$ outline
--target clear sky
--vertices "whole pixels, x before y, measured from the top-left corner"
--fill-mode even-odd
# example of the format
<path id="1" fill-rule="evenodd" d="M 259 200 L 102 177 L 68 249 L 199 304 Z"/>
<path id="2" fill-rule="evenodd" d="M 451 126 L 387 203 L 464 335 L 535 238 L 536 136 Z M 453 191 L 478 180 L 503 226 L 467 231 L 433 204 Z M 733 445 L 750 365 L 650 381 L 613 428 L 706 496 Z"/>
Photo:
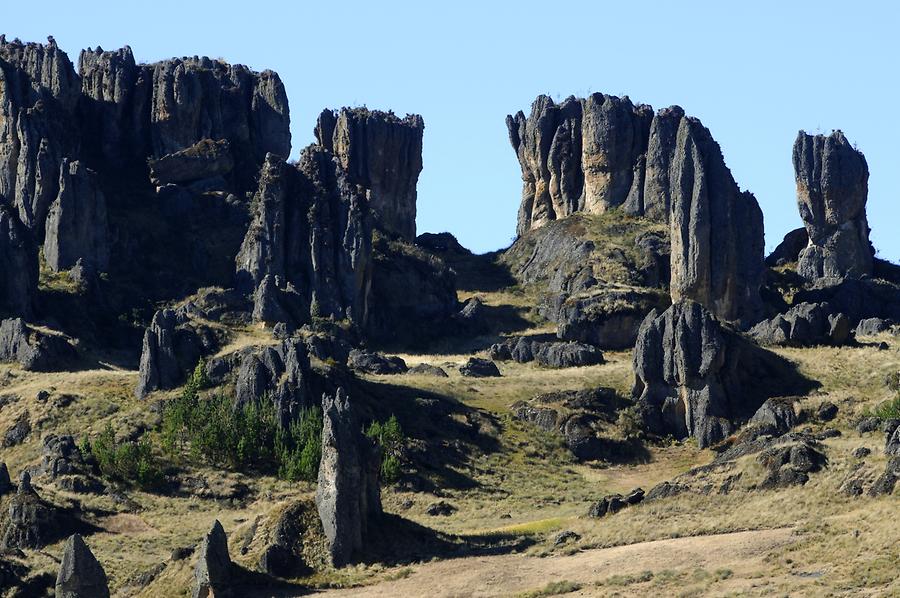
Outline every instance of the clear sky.
<path id="1" fill-rule="evenodd" d="M 827 133 L 838 127 L 865 153 L 871 172 L 868 211 L 873 240 L 883 258 L 900 260 L 900 234 L 896 233 L 900 128 L 895 111 L 900 89 L 900 2 L 830 1 L 679 2 L 453 1 L 236 2 L 95 0 L 91 2 L 4 2 L 1 32 L 28 41 L 43 41 L 51 33 L 75 63 L 82 47 L 101 45 L 106 50 L 129 44 L 140 62 L 197 54 L 279 71 L 290 98 L 294 154 L 311 141 L 315 118 L 323 107 L 359 106 L 422 114 L 425 120 L 424 169 L 419 182 L 418 232 L 450 230 L 472 250 L 485 251 L 506 246 L 514 234 L 521 189 L 520 170 L 507 138 L 505 114 L 528 109 L 536 95 L 546 93 L 559 98 L 599 91 L 662 107 L 677 103 L 712 130 L 739 185 L 754 192 L 765 213 L 767 250 L 775 246 L 785 232 L 801 225 L 796 206 L 791 151 L 798 129 Z"/>

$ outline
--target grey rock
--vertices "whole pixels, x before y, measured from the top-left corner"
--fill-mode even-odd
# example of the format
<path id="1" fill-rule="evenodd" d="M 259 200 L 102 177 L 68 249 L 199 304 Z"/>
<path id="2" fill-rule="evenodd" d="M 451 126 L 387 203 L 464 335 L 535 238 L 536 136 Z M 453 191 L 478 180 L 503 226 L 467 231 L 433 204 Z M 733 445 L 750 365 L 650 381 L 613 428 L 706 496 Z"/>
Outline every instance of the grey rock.
<path id="1" fill-rule="evenodd" d="M 829 303 L 808 303 L 804 302 L 791 308 L 786 312 L 771 319 L 760 322 L 750 329 L 749 335 L 762 345 L 790 345 L 795 346 L 840 345 L 846 344 L 850 339 L 850 327 L 848 318 L 843 314 L 834 312 Z"/>
<path id="2" fill-rule="evenodd" d="M 854 337 L 872 336 L 891 331 L 894 324 L 891 320 L 882 319 L 884 318 L 873 317 L 860 320 L 854 331 Z"/>
<path id="3" fill-rule="evenodd" d="M 675 496 L 690 491 L 689 487 L 684 485 L 667 481 L 664 481 L 652 488 L 646 495 L 646 500 L 658 500 Z"/>
<path id="4" fill-rule="evenodd" d="M 364 108 L 344 108 L 339 111 L 324 110 L 320 115 L 315 130 L 318 144 L 334 154 L 353 183 L 364 188 L 377 222 L 383 229 L 396 234 L 410 242 L 416 239 L 416 217 L 417 181 L 422 168 L 422 142 L 425 123 L 420 115 L 408 115 L 401 119 L 392 113 Z"/>
<path id="5" fill-rule="evenodd" d="M 764 450 L 757 455 L 757 460 L 767 471 L 766 477 L 758 486 L 763 489 L 780 488 L 804 484 L 810 479 L 808 474 L 819 471 L 828 461 L 814 441 L 804 439 L 797 442 L 787 443 L 774 446 Z"/>
<path id="6" fill-rule="evenodd" d="M 309 389 L 311 373 L 307 348 L 301 338 L 290 338 L 273 347 L 265 347 L 255 352 L 244 355 L 240 362 L 235 388 L 235 406 L 243 406 L 259 402 L 264 399 L 272 401 L 282 424 L 286 425 L 298 416 L 302 410 L 316 406 Z"/>
<path id="7" fill-rule="evenodd" d="M 73 268 L 81 260 L 83 265 L 98 271 L 106 271 L 110 255 L 106 200 L 96 180 L 96 175 L 77 161 L 64 160 L 61 165 L 58 196 L 50 207 L 45 227 L 44 256 L 49 267 L 56 272 Z"/>
<path id="8" fill-rule="evenodd" d="M 174 310 L 166 309 L 156 312 L 144 335 L 138 382 L 135 393 L 138 398 L 145 398 L 151 391 L 175 388 L 182 383 L 198 362 L 201 355 L 201 344 L 196 332 L 192 328 L 185 326 L 186 318 L 180 317 Z"/>
<path id="9" fill-rule="evenodd" d="M 769 435 L 776 436 L 780 436 L 786 433 L 798 423 L 798 418 L 795 406 L 795 400 L 790 398 L 772 398 L 765 401 L 749 421 L 750 424 L 755 424 L 764 428 Z"/>
<path id="10" fill-rule="evenodd" d="M 892 494 L 897 483 L 900 478 L 900 458 L 896 457 L 892 457 L 886 465 L 885 470 L 874 482 L 869 490 L 869 496 L 875 496 L 888 495 Z"/>
<path id="11" fill-rule="evenodd" d="M 60 335 L 45 333 L 30 327 L 20 318 L 1 320 L 0 325 L 0 361 L 16 361 L 24 370 L 41 372 L 56 371 L 61 371 L 73 365 L 77 358 L 76 351 L 66 338 Z"/>
<path id="12" fill-rule="evenodd" d="M 792 230 L 786 234 L 781 242 L 765 260 L 767 266 L 774 267 L 798 262 L 800 254 L 807 246 L 809 242 L 809 235 L 804 227 Z"/>
<path id="13" fill-rule="evenodd" d="M 490 351 L 492 359 L 505 360 L 511 359 L 521 363 L 535 362 L 543 367 L 562 368 L 595 365 L 604 363 L 603 353 L 596 347 L 588 344 L 577 342 L 564 342 L 539 340 L 532 337 L 512 337 L 501 343 L 493 344 Z"/>
<path id="14" fill-rule="evenodd" d="M 189 147 L 154 160 L 149 160 L 150 178 L 153 183 L 160 186 L 174 183 L 181 184 L 199 180 L 228 175 L 234 167 L 234 160 L 229 142 L 224 139 L 216 140 L 204 139 Z"/>
<path id="15" fill-rule="evenodd" d="M 466 363 L 458 369 L 462 375 L 468 377 L 500 377 L 501 373 L 495 363 L 492 361 L 480 358 L 470 357 Z"/>
<path id="16" fill-rule="evenodd" d="M 49 479 L 54 480 L 61 476 L 77 474 L 93 474 L 93 465 L 87 462 L 78 447 L 74 437 L 70 435 L 63 435 L 49 434 L 43 438 L 40 463 L 38 471 Z"/>
<path id="17" fill-rule="evenodd" d="M 426 514 L 430 516 L 449 516 L 458 510 L 456 507 L 445 501 L 437 501 L 439 502 L 433 503 L 426 508 Z"/>
<path id="18" fill-rule="evenodd" d="M 873 432 L 880 429 L 882 423 L 880 418 L 871 416 L 867 417 L 863 417 L 857 424 L 856 428 L 859 433 L 862 434 Z"/>
<path id="19" fill-rule="evenodd" d="M 865 210 L 868 188 L 868 168 L 864 155 L 852 146 L 841 131 L 835 131 L 829 136 L 820 135 L 812 136 L 800 131 L 794 145 L 793 160 L 800 214 L 810 238 L 810 245 L 800 253 L 798 273 L 808 279 L 859 277 L 873 273 L 873 254 L 868 238 L 869 230 Z"/>
<path id="20" fill-rule="evenodd" d="M 633 391 L 647 429 L 656 434 L 671 434 L 678 438 L 693 436 L 701 447 L 707 447 L 724 439 L 733 431 L 740 420 L 749 418 L 759 408 L 766 398 L 756 382 L 760 379 L 777 380 L 780 393 L 798 388 L 801 384 L 788 364 L 773 354 L 757 347 L 721 324 L 701 304 L 682 300 L 659 315 L 655 310 L 644 320 L 634 352 L 635 385 Z"/>
<path id="21" fill-rule="evenodd" d="M 0 197 L 0 315 L 30 317 L 34 311 L 34 300 L 37 293 L 38 279 L 38 252 L 31 233 L 24 227 L 15 212 Z"/>
<path id="22" fill-rule="evenodd" d="M 886 455 L 900 456 L 900 426 L 896 426 L 893 430 L 888 430 L 886 433 L 886 439 L 884 451 Z"/>
<path id="23" fill-rule="evenodd" d="M 853 451 L 853 456 L 858 459 L 863 459 L 871 454 L 871 450 L 866 447 L 859 447 Z"/>
<path id="24" fill-rule="evenodd" d="M 378 353 L 370 352 L 359 350 L 354 350 L 350 352 L 347 364 L 350 368 L 364 373 L 380 375 L 399 374 L 405 373 L 409 370 L 406 364 L 401 358 L 394 356 L 385 356 Z"/>
<path id="25" fill-rule="evenodd" d="M 0 462 L 0 496 L 11 493 L 14 488 L 11 481 L 7 466 L 5 462 Z"/>
<path id="26" fill-rule="evenodd" d="M 217 519 L 198 547 L 198 560 L 195 566 L 192 593 L 192 598 L 224 598 L 233 594 L 232 582 L 233 572 L 233 567 L 228 550 L 227 535 Z"/>
<path id="27" fill-rule="evenodd" d="M 28 411 L 24 411 L 16 420 L 13 425 L 4 432 L 2 440 L 2 447 L 7 448 L 22 444 L 28 436 L 32 430 Z"/>
<path id="28" fill-rule="evenodd" d="M 833 402 L 826 401 L 821 403 L 816 410 L 816 417 L 821 421 L 825 422 L 832 421 L 837 416 L 838 408 Z"/>
<path id="29" fill-rule="evenodd" d="M 110 596 L 106 574 L 104 570 L 82 538 L 79 534 L 73 534 L 66 542 L 63 552 L 56 581 L 55 594 L 58 598 L 106 598 Z"/>
<path id="30" fill-rule="evenodd" d="M 351 183 L 329 152 L 313 146 L 304 150 L 297 166 L 289 165 L 275 154 L 267 156 L 259 177 L 259 187 L 255 199 L 255 213 L 236 260 L 237 286 L 244 292 L 254 292 L 268 275 L 272 275 L 277 287 L 286 291 L 291 297 L 293 325 L 299 325 L 313 317 L 342 319 L 347 318 L 364 327 L 368 315 L 371 272 L 371 224 L 365 199 Z M 282 301 L 282 308 L 291 311 L 290 307 Z"/>
<path id="31" fill-rule="evenodd" d="M 553 542 L 554 546 L 560 546 L 566 544 L 570 542 L 578 541 L 581 537 L 580 535 L 570 530 L 566 530 L 556 534 Z"/>
<path id="32" fill-rule="evenodd" d="M 409 374 L 437 377 L 446 378 L 448 375 L 445 370 L 437 366 L 432 365 L 430 364 L 422 363 L 410 368 L 407 372 Z"/>
<path id="33" fill-rule="evenodd" d="M 41 548 L 56 541 L 66 526 L 63 514 L 57 507 L 43 500 L 31 486 L 31 475 L 26 471 L 22 472 L 16 494 L 7 499 L 4 506 L 6 512 L 0 522 L 0 548 L 9 549 Z"/>
<path id="34" fill-rule="evenodd" d="M 322 452 L 315 501 L 327 540 L 332 562 L 335 566 L 342 566 L 348 563 L 359 550 L 363 548 L 368 532 L 370 521 L 382 515 L 379 483 L 380 455 L 376 446 L 360 432 L 360 427 L 351 410 L 351 403 L 343 388 L 339 388 L 333 396 L 325 394 L 322 400 L 324 423 L 322 437 Z"/>

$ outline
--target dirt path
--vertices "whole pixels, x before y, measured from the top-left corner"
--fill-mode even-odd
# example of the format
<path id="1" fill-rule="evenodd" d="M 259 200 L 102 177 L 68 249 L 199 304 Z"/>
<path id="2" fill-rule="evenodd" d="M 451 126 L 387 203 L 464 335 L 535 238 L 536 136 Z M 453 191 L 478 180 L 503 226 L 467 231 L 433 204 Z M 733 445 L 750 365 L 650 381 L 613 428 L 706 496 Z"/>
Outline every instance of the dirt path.
<path id="1" fill-rule="evenodd" d="M 637 574 L 646 571 L 678 570 L 702 568 L 710 571 L 727 568 L 734 572 L 733 584 L 746 583 L 746 574 L 765 569 L 764 557 L 774 549 L 794 541 L 791 527 L 646 542 L 611 548 L 589 550 L 572 555 L 541 558 L 519 555 L 462 558 L 413 566 L 413 572 L 405 578 L 353 589 L 325 591 L 320 594 L 335 597 L 390 597 L 407 596 L 452 597 L 468 596 L 477 597 L 509 595 L 541 588 L 554 581 L 570 581 L 587 585 L 617 575 Z M 591 588 L 586 590 L 573 595 L 589 595 Z M 730 588 L 739 592 L 741 585 Z"/>

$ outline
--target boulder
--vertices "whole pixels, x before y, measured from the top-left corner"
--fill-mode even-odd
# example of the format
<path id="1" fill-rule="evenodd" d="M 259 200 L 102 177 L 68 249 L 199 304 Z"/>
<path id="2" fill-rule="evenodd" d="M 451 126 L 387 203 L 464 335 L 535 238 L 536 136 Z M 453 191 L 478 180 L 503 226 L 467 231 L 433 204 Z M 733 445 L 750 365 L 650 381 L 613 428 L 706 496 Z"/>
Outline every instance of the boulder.
<path id="1" fill-rule="evenodd" d="M 240 360 L 234 394 L 236 407 L 257 403 L 263 399 L 271 401 L 282 425 L 287 425 L 299 416 L 302 410 L 317 406 L 309 390 L 311 373 L 306 343 L 301 338 L 290 338 L 273 347 L 266 347 L 246 353 Z"/>
<path id="2" fill-rule="evenodd" d="M 45 227 L 44 256 L 48 266 L 55 272 L 72 269 L 78 262 L 97 271 L 107 271 L 110 255 L 106 200 L 93 171 L 88 170 L 81 162 L 64 159 L 61 165 L 58 196 L 50 207 Z"/>
<path id="3" fill-rule="evenodd" d="M 343 108 L 339 111 L 324 110 L 319 116 L 315 131 L 318 144 L 335 155 L 353 183 L 364 188 L 378 226 L 411 242 L 416 239 L 416 186 L 422 167 L 422 145 L 424 122 L 420 115 L 408 115 L 402 119 L 392 113 L 364 108 Z"/>
<path id="4" fill-rule="evenodd" d="M 224 139 L 216 140 L 204 139 L 189 147 L 148 162 L 151 181 L 156 185 L 161 186 L 169 184 L 182 184 L 201 180 L 227 176 L 234 167 L 234 160 L 229 142 Z"/>
<path id="5" fill-rule="evenodd" d="M 14 487 L 11 481 L 7 466 L 5 462 L 0 462 L 0 496 L 8 494 L 14 490 Z"/>
<path id="6" fill-rule="evenodd" d="M 892 331 L 894 324 L 891 320 L 875 317 L 860 320 L 854 331 L 854 337 L 874 336 L 886 332 Z"/>
<path id="7" fill-rule="evenodd" d="M 895 425 L 888 428 L 885 432 L 886 441 L 884 451 L 886 455 L 896 456 L 900 456 L 900 425 Z"/>
<path id="8" fill-rule="evenodd" d="M 217 519 L 200 544 L 197 551 L 198 559 L 194 569 L 194 575 L 192 591 L 192 598 L 224 598 L 233 595 L 232 581 L 233 567 L 228 550 L 227 537 L 224 530 Z"/>
<path id="9" fill-rule="evenodd" d="M 893 492 L 898 480 L 900 480 L 900 457 L 892 457 L 886 464 L 884 472 L 876 478 L 869 490 L 869 495 L 874 496 L 891 495 Z"/>
<path id="10" fill-rule="evenodd" d="M 331 154 L 323 149 L 312 146 L 304 150 L 297 165 L 290 165 L 274 154 L 267 156 L 259 177 L 259 187 L 254 200 L 255 212 L 236 259 L 236 283 L 241 292 L 254 293 L 269 275 L 273 277 L 269 282 L 285 292 L 280 298 L 289 297 L 292 308 L 282 303 L 281 307 L 296 320 L 287 324 L 299 325 L 313 318 L 348 319 L 364 327 L 368 316 L 371 284 L 371 225 L 365 198 L 350 181 Z"/>
<path id="11" fill-rule="evenodd" d="M 336 566 L 344 566 L 364 546 L 370 523 L 381 515 L 379 477 L 381 456 L 377 446 L 361 433 L 361 428 L 352 411 L 352 405 L 343 388 L 338 388 L 334 395 L 325 395 L 322 400 L 323 414 L 322 450 L 315 501 L 327 541 L 332 563 Z"/>
<path id="12" fill-rule="evenodd" d="M 7 549 L 38 549 L 56 541 L 67 527 L 64 515 L 57 507 L 43 500 L 31 486 L 31 475 L 26 471 L 22 471 L 16 494 L 8 498 L 4 506 L 6 511 L 0 522 L 0 548 Z"/>
<path id="13" fill-rule="evenodd" d="M 500 377 L 501 373 L 495 363 L 490 360 L 474 357 L 470 357 L 466 363 L 459 368 L 461 375 L 468 377 Z"/>
<path id="14" fill-rule="evenodd" d="M 798 262 L 800 254 L 807 246 L 809 242 L 809 236 L 805 228 L 801 227 L 793 230 L 787 233 L 779 244 L 765 260 L 766 265 L 770 267 L 775 267 Z"/>
<path id="15" fill-rule="evenodd" d="M 73 534 L 67 540 L 64 548 L 56 581 L 55 594 L 56 598 L 106 598 L 110 596 L 106 574 L 104 570 L 82 538 L 79 534 Z"/>
<path id="16" fill-rule="evenodd" d="M 635 385 L 633 391 L 647 430 L 657 434 L 670 434 L 678 438 L 693 436 L 701 447 L 706 447 L 725 439 L 742 420 L 746 420 L 758 410 L 770 393 L 789 393 L 804 386 L 790 365 L 778 356 L 756 346 L 722 324 L 700 304 L 690 301 L 680 301 L 661 314 L 654 310 L 642 324 L 634 352 Z"/>
<path id="17" fill-rule="evenodd" d="M 450 516 L 459 509 L 446 501 L 442 500 L 431 504 L 426 509 L 426 514 L 430 516 Z"/>
<path id="18" fill-rule="evenodd" d="M 758 487 L 765 489 L 786 487 L 805 484 L 809 478 L 808 474 L 818 471 L 824 466 L 827 460 L 825 456 L 814 441 L 802 440 L 797 442 L 778 445 L 767 449 L 759 453 L 757 460 L 767 471 L 766 477 Z"/>
<path id="19" fill-rule="evenodd" d="M 37 294 L 38 280 L 38 252 L 32 235 L 22 224 L 15 212 L 3 200 L 0 195 L 0 316 L 6 315 L 30 318 L 34 311 L 34 300 Z"/>
<path id="20" fill-rule="evenodd" d="M 492 359 L 503 360 L 512 359 L 519 363 L 534 362 L 541 366 L 555 368 L 562 368 L 595 365 L 604 363 L 603 353 L 597 347 L 579 342 L 564 342 L 539 340 L 533 337 L 512 337 L 503 342 L 492 345 L 490 352 Z"/>
<path id="21" fill-rule="evenodd" d="M 838 413 L 838 406 L 829 401 L 825 401 L 818 406 L 816 410 L 816 418 L 823 422 L 828 422 L 834 420 Z"/>
<path id="22" fill-rule="evenodd" d="M 873 273 L 873 252 L 868 239 L 869 229 L 865 210 L 868 188 L 868 167 L 864 155 L 853 147 L 840 130 L 827 135 L 809 135 L 801 130 L 794 144 L 793 155 L 799 210 L 810 240 L 808 247 L 801 251 L 797 272 L 806 279 L 813 280 L 824 278 L 857 278 Z"/>
<path id="23" fill-rule="evenodd" d="M 843 314 L 834 312 L 829 303 L 808 303 L 804 302 L 791 308 L 786 312 L 771 319 L 760 322 L 750 329 L 749 335 L 761 345 L 789 345 L 793 346 L 840 345 L 846 344 L 850 339 L 850 320 Z"/>
<path id="24" fill-rule="evenodd" d="M 749 424 L 758 426 L 768 434 L 774 436 L 780 436 L 788 432 L 798 423 L 799 419 L 796 410 L 796 401 L 792 398 L 772 398 L 766 400 L 749 420 Z"/>
<path id="25" fill-rule="evenodd" d="M 347 364 L 350 368 L 360 372 L 371 374 L 380 375 L 400 374 L 408 372 L 408 368 L 404 360 L 395 356 L 385 356 L 378 353 L 359 350 L 354 350 L 350 352 Z"/>
<path id="26" fill-rule="evenodd" d="M 633 347 L 641 322 L 653 308 L 665 309 L 669 303 L 668 298 L 653 290 L 631 288 L 627 289 L 599 287 L 571 296 L 560 295 L 554 304 L 549 307 L 546 314 L 557 323 L 557 335 L 562 339 L 590 344 L 605 349 L 618 350 Z"/>
<path id="27" fill-rule="evenodd" d="M 26 439 L 32 430 L 30 420 L 30 413 L 26 410 L 18 416 L 12 426 L 7 429 L 4 433 L 0 444 L 4 449 L 22 444 Z"/>
<path id="28" fill-rule="evenodd" d="M 41 372 L 62 371 L 71 366 L 77 361 L 77 353 L 66 337 L 59 334 L 46 333 L 30 327 L 20 318 L 0 320 L 0 361 L 16 361 L 24 370 Z"/>
<path id="29" fill-rule="evenodd" d="M 625 496 L 618 494 L 608 495 L 591 505 L 589 509 L 588 516 L 594 518 L 599 518 L 616 513 L 626 507 L 638 504 L 644 500 L 645 496 L 644 490 L 640 488 L 635 488 Z"/>
<path id="30" fill-rule="evenodd" d="M 428 376 L 444 378 L 449 377 L 445 370 L 437 366 L 431 365 L 432 364 L 421 363 L 410 368 L 407 372 L 408 374 Z"/>

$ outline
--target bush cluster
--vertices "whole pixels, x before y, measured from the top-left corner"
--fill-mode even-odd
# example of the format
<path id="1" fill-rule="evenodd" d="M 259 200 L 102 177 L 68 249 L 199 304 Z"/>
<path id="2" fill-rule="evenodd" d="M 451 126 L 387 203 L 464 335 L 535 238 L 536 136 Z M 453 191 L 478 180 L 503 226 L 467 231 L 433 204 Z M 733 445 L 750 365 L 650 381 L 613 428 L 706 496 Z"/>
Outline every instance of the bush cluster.
<path id="1" fill-rule="evenodd" d="M 79 448 L 85 457 L 93 457 L 103 477 L 129 485 L 137 486 L 145 490 L 156 490 L 162 485 L 164 478 L 161 466 L 154 455 L 152 443 L 145 437 L 138 441 L 117 442 L 112 425 L 107 425 L 103 432 L 92 441 L 85 436 Z"/>
<path id="2" fill-rule="evenodd" d="M 381 478 L 385 484 L 391 484 L 398 481 L 402 473 L 401 464 L 401 454 L 406 441 L 397 417 L 393 415 L 383 423 L 377 421 L 373 422 L 366 431 L 366 436 L 375 440 L 382 449 Z"/>

